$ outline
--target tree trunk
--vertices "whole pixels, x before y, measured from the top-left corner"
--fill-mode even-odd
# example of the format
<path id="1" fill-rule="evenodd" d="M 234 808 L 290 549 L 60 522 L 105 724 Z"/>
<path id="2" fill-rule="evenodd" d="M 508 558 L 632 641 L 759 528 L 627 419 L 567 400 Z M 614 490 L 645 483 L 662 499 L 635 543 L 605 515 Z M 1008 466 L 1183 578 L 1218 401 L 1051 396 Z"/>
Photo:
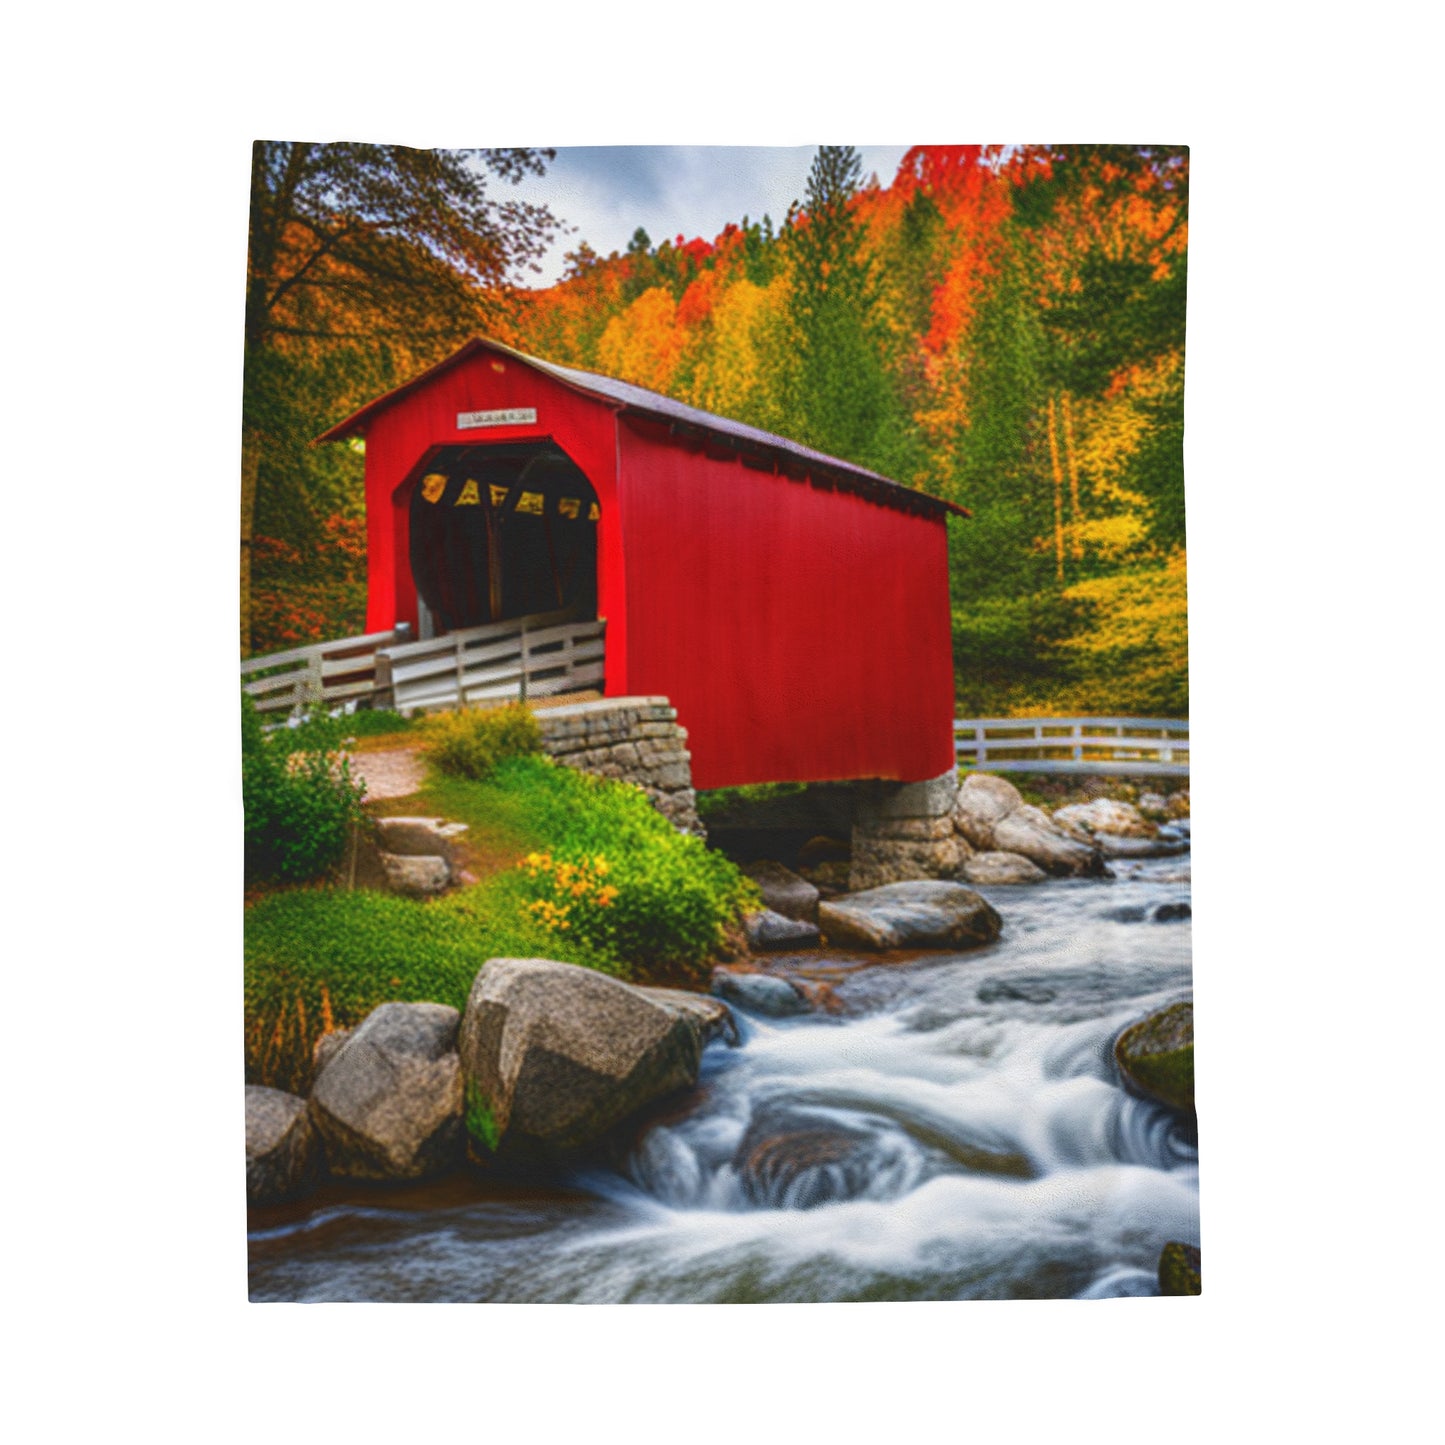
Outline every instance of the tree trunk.
<path id="1" fill-rule="evenodd" d="M 258 480 L 262 451 L 262 437 L 255 427 L 244 427 L 243 432 L 241 494 L 240 589 L 240 656 L 245 658 L 251 655 L 251 578 L 252 544 Z"/>
<path id="2" fill-rule="evenodd" d="M 1082 544 L 1077 527 L 1082 519 L 1074 444 L 1071 403 L 1069 393 L 1065 390 L 1061 395 L 1063 432 L 1071 502 L 1071 520 L 1073 524 L 1072 541 L 1072 554 L 1075 561 L 1082 559 Z"/>
<path id="3" fill-rule="evenodd" d="M 1062 497 L 1063 479 L 1060 463 L 1056 432 L 1054 399 L 1051 394 L 1048 399 L 1048 434 L 1052 468 L 1055 529 L 1056 567 L 1057 580 L 1061 585 L 1064 580 L 1064 548 L 1062 514 Z"/>

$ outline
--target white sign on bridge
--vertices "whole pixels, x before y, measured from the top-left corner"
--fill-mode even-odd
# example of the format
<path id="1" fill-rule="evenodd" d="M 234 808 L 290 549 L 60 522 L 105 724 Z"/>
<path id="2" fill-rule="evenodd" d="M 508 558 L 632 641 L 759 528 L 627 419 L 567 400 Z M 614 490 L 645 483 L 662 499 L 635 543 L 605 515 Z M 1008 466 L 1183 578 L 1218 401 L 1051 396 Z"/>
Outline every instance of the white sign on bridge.
<path id="1" fill-rule="evenodd" d="M 505 409 L 482 410 L 457 413 L 457 429 L 466 429 L 499 426 L 536 424 L 537 412 L 535 408 L 511 408 Z"/>

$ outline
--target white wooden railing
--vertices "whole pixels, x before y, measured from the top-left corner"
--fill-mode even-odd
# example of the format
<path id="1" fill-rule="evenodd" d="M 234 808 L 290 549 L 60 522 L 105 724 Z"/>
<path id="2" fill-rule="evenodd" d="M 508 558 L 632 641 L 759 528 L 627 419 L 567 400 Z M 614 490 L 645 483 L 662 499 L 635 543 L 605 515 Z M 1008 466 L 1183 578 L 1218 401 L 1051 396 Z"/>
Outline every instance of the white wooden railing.
<path id="1" fill-rule="evenodd" d="M 299 715 L 319 704 L 332 707 L 351 701 L 405 710 L 546 696 L 603 685 L 605 664 L 604 621 L 578 621 L 563 611 L 453 632 L 429 641 L 413 642 L 406 627 L 314 644 L 244 660 L 240 669 L 243 687 L 261 713 Z"/>
<path id="2" fill-rule="evenodd" d="M 354 699 L 371 698 L 376 687 L 376 656 L 378 649 L 404 639 L 396 631 L 388 630 L 295 648 L 244 660 L 239 667 L 244 691 L 252 696 L 258 712 L 299 714 L 320 703 L 331 707 Z"/>
<path id="3" fill-rule="evenodd" d="M 955 751 L 959 762 L 984 771 L 998 771 L 1178 776 L 1189 776 L 1189 725 L 1187 720 L 1119 717 L 1070 717 L 1066 718 L 1009 718 L 961 719 L 955 721 Z"/>
<path id="4" fill-rule="evenodd" d="M 605 620 L 573 620 L 563 613 L 541 615 L 449 633 L 439 638 L 383 648 L 377 652 L 376 703 L 399 711 L 542 697 L 603 685 L 605 666 Z"/>

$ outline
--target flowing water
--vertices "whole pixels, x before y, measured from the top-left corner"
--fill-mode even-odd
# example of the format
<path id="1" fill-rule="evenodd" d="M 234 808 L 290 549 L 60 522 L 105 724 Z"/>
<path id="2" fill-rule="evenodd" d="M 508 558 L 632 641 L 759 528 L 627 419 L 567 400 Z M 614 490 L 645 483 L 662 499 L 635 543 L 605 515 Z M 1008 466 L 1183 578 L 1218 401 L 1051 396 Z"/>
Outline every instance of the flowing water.
<path id="1" fill-rule="evenodd" d="M 769 965 L 829 976 L 843 1012 L 774 1021 L 739 1012 L 741 1047 L 709 1046 L 694 1103 L 648 1130 L 619 1169 L 579 1173 L 557 1189 L 522 1191 L 461 1179 L 394 1193 L 333 1186 L 304 1204 L 254 1215 L 250 1251 L 253 1300 L 565 1301 L 712 1301 L 1097 1297 L 1156 1293 L 1159 1251 L 1167 1240 L 1199 1243 L 1197 1151 L 1189 1130 L 1165 1111 L 1123 1092 L 1112 1064 L 1112 1043 L 1125 1024 L 1190 993 L 1188 857 L 1116 864 L 1115 881 L 1054 881 L 1032 887 L 981 889 L 1004 917 L 1003 938 L 988 949 L 886 962 L 801 955 Z"/>

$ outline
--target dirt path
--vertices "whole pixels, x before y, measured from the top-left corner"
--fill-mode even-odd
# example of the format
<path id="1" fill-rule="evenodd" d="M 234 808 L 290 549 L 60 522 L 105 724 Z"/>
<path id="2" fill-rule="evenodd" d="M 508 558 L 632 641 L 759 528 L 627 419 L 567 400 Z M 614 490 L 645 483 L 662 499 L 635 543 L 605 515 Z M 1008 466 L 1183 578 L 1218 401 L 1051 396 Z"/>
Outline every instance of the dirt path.
<path id="1" fill-rule="evenodd" d="M 350 754 L 350 768 L 352 776 L 363 780 L 366 786 L 365 801 L 369 803 L 385 799 L 405 797 L 419 790 L 425 779 L 425 766 L 420 752 L 412 747 Z"/>

